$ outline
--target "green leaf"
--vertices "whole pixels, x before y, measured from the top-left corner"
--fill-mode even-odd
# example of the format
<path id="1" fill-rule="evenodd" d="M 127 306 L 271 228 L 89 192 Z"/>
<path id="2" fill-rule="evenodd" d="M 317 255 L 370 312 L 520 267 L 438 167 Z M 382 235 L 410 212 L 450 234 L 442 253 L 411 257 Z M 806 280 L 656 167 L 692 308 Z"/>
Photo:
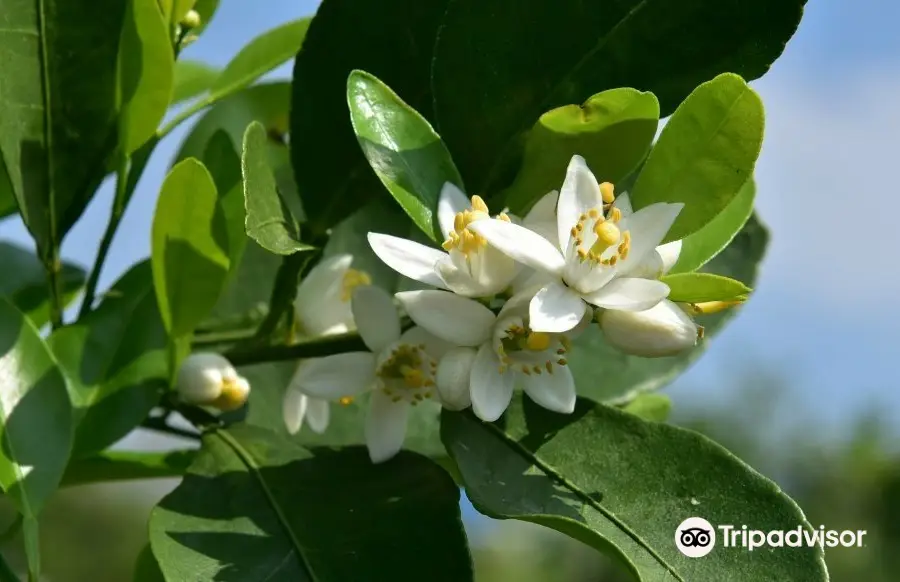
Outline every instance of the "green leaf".
<path id="1" fill-rule="evenodd" d="M 426 120 L 404 102 L 388 87 L 375 77 L 362 71 L 353 71 L 347 81 L 347 98 L 350 108 L 352 125 L 364 154 L 381 181 L 419 228 L 434 240 L 442 240 L 440 227 L 437 223 L 436 208 L 442 187 L 448 181 L 463 189 L 462 181 L 444 144 Z"/>
<path id="2" fill-rule="evenodd" d="M 120 102 L 120 148 L 124 154 L 131 154 L 155 134 L 158 125 L 165 114 L 172 95 L 174 56 L 168 28 L 156 0 L 129 0 L 118 57 L 118 86 Z"/>
<path id="3" fill-rule="evenodd" d="M 626 412 L 634 415 L 644 420 L 656 422 L 665 422 L 668 418 L 670 414 L 672 406 L 671 400 L 667 395 L 656 393 L 648 393 L 640 395 L 622 408 Z"/>
<path id="4" fill-rule="evenodd" d="M 348 2 L 341 0 L 324 0 L 319 7 L 295 62 L 293 85 L 301 89 L 293 92 L 290 124 L 292 164 L 309 225 L 315 235 L 320 235 L 379 195 L 382 189 L 362 154 L 347 114 L 346 97 L 348 76 L 355 69 L 367 71 L 387 84 L 415 110 L 430 118 L 431 105 L 430 78 L 432 52 L 439 24 L 449 0 L 382 0 L 378 2 Z"/>
<path id="5" fill-rule="evenodd" d="M 619 88 L 598 93 L 581 105 L 566 105 L 543 114 L 528 135 L 521 167 L 513 183 L 504 193 L 504 200 L 513 213 L 523 214 L 543 195 L 553 190 L 559 190 L 563 182 L 567 167 L 574 154 L 583 156 L 598 181 L 616 184 L 634 171 L 649 151 L 656 132 L 659 119 L 659 103 L 654 95 L 628 88 Z"/>
<path id="6" fill-rule="evenodd" d="M 134 266 L 120 278 L 106 294 L 98 307 L 76 322 L 55 331 L 48 340 L 50 346 L 67 378 L 73 404 L 76 427 L 72 456 L 79 457 L 105 449 L 126 435 L 141 422 L 155 405 L 166 388 L 169 375 L 166 349 L 167 337 L 153 291 L 153 279 L 150 261 L 144 261 Z"/>
<path id="7" fill-rule="evenodd" d="M 196 97 L 208 91 L 220 74 L 219 70 L 203 62 L 186 59 L 175 62 L 172 96 L 170 106 Z"/>
<path id="8" fill-rule="evenodd" d="M 721 213 L 738 194 L 742 187 L 751 177 L 762 143 L 764 124 L 764 114 L 761 99 L 740 77 L 732 74 L 723 74 L 701 85 L 680 105 L 666 125 L 638 177 L 630 197 L 636 210 L 657 202 L 681 202 L 685 205 L 663 242 L 681 239 L 699 230 Z"/>
<path id="9" fill-rule="evenodd" d="M 163 452 L 109 451 L 92 456 L 73 460 L 66 469 L 61 482 L 61 486 L 74 486 L 92 483 L 175 477 L 183 475 L 196 456 L 196 450 L 176 450 Z"/>
<path id="10" fill-rule="evenodd" d="M 656 94 L 664 118 L 699 84 L 726 70 L 754 80 L 766 72 L 797 28 L 805 0 L 682 0 L 622 0 L 614 2 L 559 2 L 555 0 L 534 0 L 525 7 L 520 0 L 454 0 L 449 6 L 434 51 L 433 84 L 437 128 L 448 145 L 468 187 L 473 192 L 491 191 L 507 184 L 522 148 L 522 136 L 547 109 L 582 102 L 596 92 L 619 87 L 635 87 Z"/>
<path id="11" fill-rule="evenodd" d="M 659 389 L 666 385 L 702 354 L 707 344 L 738 311 L 737 307 L 714 315 L 704 316 L 697 321 L 705 327 L 704 340 L 696 347 L 673 357 L 651 359 L 625 355 L 606 343 L 602 333 L 596 325 L 591 326 L 575 341 L 569 360 L 579 393 L 599 402 L 618 403 L 630 400 L 640 393 Z M 742 281 L 752 286 L 756 277 L 758 266 L 764 256 L 768 241 L 768 231 L 755 217 L 751 217 L 742 230 L 720 254 L 703 268 Z"/>
<path id="12" fill-rule="evenodd" d="M 191 10 L 194 4 L 195 0 L 166 0 L 171 2 L 172 6 L 171 17 L 171 22 L 174 24 L 180 23 L 184 18 L 187 13 Z"/>
<path id="13" fill-rule="evenodd" d="M 132 582 L 165 582 L 165 579 L 155 558 L 153 555 L 149 544 L 147 544 L 138 555 L 135 565 L 135 572 Z"/>
<path id="14" fill-rule="evenodd" d="M 118 47 L 127 5 L 120 0 L 99 0 L 86 9 L 82 3 L 65 0 L 0 0 L 3 27 L 0 31 L 0 61 L 3 65 L 3 89 L 0 95 L 0 148 L 24 222 L 36 241 L 43 263 L 51 262 L 53 250 L 80 216 L 104 176 L 107 157 L 115 148 L 117 63 Z"/>
<path id="15" fill-rule="evenodd" d="M 741 282 L 727 277 L 708 273 L 683 273 L 664 276 L 661 281 L 667 284 L 670 288 L 668 299 L 674 302 L 693 303 L 698 303 L 710 301 L 724 301 L 744 297 L 751 292 L 751 289 Z"/>
<path id="16" fill-rule="evenodd" d="M 534 522 L 565 533 L 614 558 L 643 581 L 731 581 L 790 580 L 794 582 L 823 582 L 828 580 L 821 547 L 787 547 L 755 552 L 719 547 L 700 560 L 683 556 L 672 541 L 678 525 L 688 517 L 701 516 L 716 526 L 729 524 L 767 531 L 811 528 L 799 507 L 774 484 L 720 446 L 698 434 L 662 423 L 646 422 L 616 409 L 580 400 L 573 415 L 552 414 L 527 400 L 516 398 L 501 426 L 482 423 L 470 413 L 444 412 L 442 419 L 442 438 L 461 473 L 467 495 L 478 510 L 490 517 Z"/>
<path id="17" fill-rule="evenodd" d="M 215 132 L 206 144 L 201 160 L 212 176 L 218 195 L 218 203 L 225 222 L 227 245 L 227 252 L 229 259 L 229 277 L 233 276 L 241 261 L 246 245 L 247 239 L 244 229 L 245 218 L 244 201 L 241 172 L 241 161 L 226 131 L 220 129 Z"/>
<path id="18" fill-rule="evenodd" d="M 198 34 L 207 27 L 212 20 L 218 8 L 220 0 L 197 0 L 194 4 L 193 9 L 198 13 L 201 18 L 201 26 L 191 31 L 195 34 Z"/>
<path id="19" fill-rule="evenodd" d="M 18 208 L 15 196 L 9 176 L 6 170 L 5 163 L 3 159 L 2 152 L 0 152 L 0 219 L 18 212 Z"/>
<path id="20" fill-rule="evenodd" d="M 3 398 L 0 402 L 0 439 L 4 445 L 0 449 L 0 485 L 22 515 L 27 519 L 35 519 L 52 493 L 57 489 L 68 459 L 72 442 L 72 411 L 65 380 L 50 352 L 32 323 L 6 299 L 0 298 L 0 375 L 3 379 Z"/>
<path id="21" fill-rule="evenodd" d="M 206 434 L 200 454 L 182 483 L 150 513 L 150 542 L 166 580 L 261 579 L 323 582 L 355 580 L 427 580 L 461 582 L 474 579 L 459 512 L 459 492 L 451 478 L 438 466 L 416 454 L 403 452 L 388 463 L 373 465 L 362 447 L 340 450 L 306 450 L 267 431 L 246 425 Z"/>
<path id="22" fill-rule="evenodd" d="M 189 334 L 212 310 L 222 290 L 230 267 L 227 229 L 213 180 L 203 164 L 195 159 L 189 158 L 176 165 L 170 172 L 163 183 L 155 213 L 152 228 L 151 260 L 154 286 L 161 316 L 167 330 L 173 339 Z"/>
<path id="23" fill-rule="evenodd" d="M 248 126 L 243 139 L 242 171 L 244 182 L 244 195 L 246 214 L 246 233 L 261 246 L 271 252 L 282 255 L 287 255 L 314 249 L 309 245 L 301 242 L 297 222 L 279 194 L 273 169 L 269 164 L 267 152 L 268 136 L 265 128 L 260 122 L 253 122 Z"/>
<path id="24" fill-rule="evenodd" d="M 0 297 L 5 297 L 27 316 L 36 327 L 41 327 L 49 322 L 50 296 L 46 272 L 39 259 L 31 252 L 14 244 L 0 241 L 0 270 L 4 275 L 0 279 Z M 85 282 L 86 274 L 81 267 L 64 263 L 61 272 L 61 278 L 65 304 L 69 304 L 79 293 Z"/>

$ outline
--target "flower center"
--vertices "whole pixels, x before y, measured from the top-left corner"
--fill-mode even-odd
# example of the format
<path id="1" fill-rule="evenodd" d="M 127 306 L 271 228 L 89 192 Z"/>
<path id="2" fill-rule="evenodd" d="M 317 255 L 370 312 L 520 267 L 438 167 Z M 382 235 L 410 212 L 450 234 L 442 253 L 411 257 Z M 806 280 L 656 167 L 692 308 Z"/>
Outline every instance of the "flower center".
<path id="1" fill-rule="evenodd" d="M 618 261 L 627 259 L 631 244 L 630 230 L 621 231 L 619 226 L 622 216 L 620 209 L 610 206 L 614 200 L 614 189 L 611 183 L 605 182 L 599 185 L 603 202 L 603 207 L 595 207 L 582 214 L 570 232 L 575 251 L 580 261 L 609 266 L 614 266 Z M 604 209 L 609 211 L 604 217 Z"/>
<path id="2" fill-rule="evenodd" d="M 510 317 L 501 322 L 496 329 L 494 341 L 495 350 L 501 362 L 500 373 L 505 373 L 509 368 L 529 375 L 534 374 L 553 373 L 554 365 L 564 366 L 568 364 L 564 356 L 571 347 L 568 337 L 563 334 L 536 332 L 530 329 L 521 317 Z"/>
<path id="3" fill-rule="evenodd" d="M 371 285 L 371 277 L 364 271 L 353 269 L 347 269 L 342 280 L 341 297 L 341 301 L 346 303 L 351 300 L 353 292 L 356 287 Z"/>
<path id="4" fill-rule="evenodd" d="M 480 235 L 471 231 L 467 228 L 472 222 L 490 217 L 489 210 L 483 199 L 476 195 L 471 198 L 471 208 L 458 213 L 454 216 L 454 230 L 450 232 L 447 239 L 442 244 L 442 248 L 448 252 L 455 248 L 466 256 L 479 251 L 487 246 L 487 241 Z M 497 217 L 504 221 L 509 222 L 509 218 L 504 212 Z"/>
<path id="5" fill-rule="evenodd" d="M 392 348 L 377 369 L 376 374 L 382 389 L 394 402 L 405 400 L 414 405 L 432 396 L 435 383 L 434 379 L 437 368 L 437 362 L 425 352 L 425 345 L 399 344 Z"/>

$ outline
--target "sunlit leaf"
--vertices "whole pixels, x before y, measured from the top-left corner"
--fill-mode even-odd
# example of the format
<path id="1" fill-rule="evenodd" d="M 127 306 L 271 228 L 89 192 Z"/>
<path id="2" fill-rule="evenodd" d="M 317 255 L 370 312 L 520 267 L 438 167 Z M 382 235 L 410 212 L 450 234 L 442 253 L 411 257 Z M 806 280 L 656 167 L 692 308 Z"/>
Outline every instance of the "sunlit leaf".
<path id="1" fill-rule="evenodd" d="M 712 301 L 724 301 L 746 296 L 752 290 L 741 282 L 730 278 L 709 273 L 682 273 L 663 277 L 661 281 L 667 284 L 670 289 L 668 299 L 675 302 L 698 303 Z"/>

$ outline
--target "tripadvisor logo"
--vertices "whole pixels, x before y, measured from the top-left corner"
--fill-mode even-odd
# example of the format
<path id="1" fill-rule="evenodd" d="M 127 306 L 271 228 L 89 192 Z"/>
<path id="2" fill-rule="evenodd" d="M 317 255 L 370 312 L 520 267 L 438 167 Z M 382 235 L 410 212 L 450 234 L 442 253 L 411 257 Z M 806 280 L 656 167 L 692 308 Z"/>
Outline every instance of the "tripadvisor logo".
<path id="1" fill-rule="evenodd" d="M 749 528 L 745 525 L 738 527 L 731 525 L 721 525 L 714 527 L 705 519 L 698 517 L 691 517 L 681 523 L 675 531 L 675 544 L 681 553 L 692 558 L 707 556 L 715 546 L 718 538 L 723 548 L 743 548 L 749 551 L 765 547 L 773 548 L 786 547 L 811 547 L 816 546 L 834 548 L 838 546 L 847 547 L 862 547 L 866 530 L 826 530 L 823 525 L 817 529 L 811 529 L 801 526 L 788 530 L 772 530 L 766 531 Z"/>

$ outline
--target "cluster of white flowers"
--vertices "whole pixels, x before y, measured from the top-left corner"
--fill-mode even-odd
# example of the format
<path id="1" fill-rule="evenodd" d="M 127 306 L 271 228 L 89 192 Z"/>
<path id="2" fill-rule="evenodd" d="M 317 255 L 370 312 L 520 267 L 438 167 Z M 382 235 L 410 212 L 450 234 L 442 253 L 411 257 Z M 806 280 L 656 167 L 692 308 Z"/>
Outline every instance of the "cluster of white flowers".
<path id="1" fill-rule="evenodd" d="M 610 344 L 629 354 L 649 357 L 670 356 L 695 345 L 702 332 L 683 307 L 666 300 L 670 289 L 658 279 L 676 263 L 682 246 L 680 241 L 660 245 L 684 205 L 658 202 L 634 212 L 626 193 L 616 197 L 611 183 L 599 184 L 581 156 L 573 156 L 561 189 L 544 195 L 523 220 L 503 213 L 493 216 L 480 196 L 469 199 L 452 184 L 445 184 L 438 204 L 438 219 L 444 239 L 441 251 L 406 239 L 375 233 L 367 235 L 372 249 L 383 262 L 401 274 L 436 289 L 399 292 L 394 297 L 372 284 L 368 274 L 350 268 L 352 258 L 345 254 L 323 261 L 304 279 L 298 291 L 296 309 L 299 331 L 310 338 L 357 330 L 369 351 L 339 354 L 301 362 L 287 390 L 284 402 L 284 420 L 291 433 L 299 431 L 305 418 L 313 431 L 322 432 L 328 427 L 329 401 L 349 402 L 362 393 L 370 393 L 364 434 L 372 462 L 386 461 L 402 448 L 410 406 L 442 406 L 454 410 L 471 408 L 481 420 L 496 421 L 507 408 L 517 385 L 536 403 L 557 413 L 572 413 L 577 395 L 568 359 L 573 340 L 596 320 Z M 415 325 L 404 333 L 398 305 Z"/>

